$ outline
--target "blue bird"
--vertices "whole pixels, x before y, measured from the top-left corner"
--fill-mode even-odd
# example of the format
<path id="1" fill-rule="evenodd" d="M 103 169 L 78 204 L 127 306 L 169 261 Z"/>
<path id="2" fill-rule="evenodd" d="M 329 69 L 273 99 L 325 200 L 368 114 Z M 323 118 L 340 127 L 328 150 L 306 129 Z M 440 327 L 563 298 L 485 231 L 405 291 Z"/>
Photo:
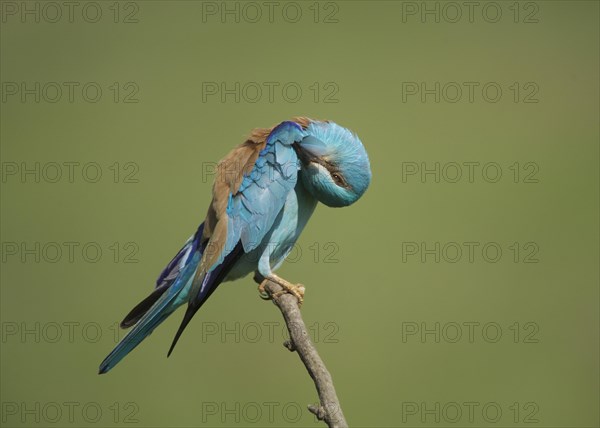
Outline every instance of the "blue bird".
<path id="1" fill-rule="evenodd" d="M 213 198 L 204 221 L 158 277 L 154 291 L 130 311 L 120 324 L 122 328 L 134 327 L 104 360 L 98 372 L 102 375 L 111 369 L 181 305 L 187 303 L 187 309 L 168 353 L 170 355 L 184 330 L 194 315 L 215 290 L 221 282 L 235 280 L 255 271 L 256 277 L 264 280 L 258 289 L 264 294 L 264 281 L 269 280 L 280 285 L 285 291 L 295 295 L 301 305 L 305 288 L 290 283 L 274 273 L 292 249 L 319 201 L 330 207 L 346 207 L 359 199 L 369 186 L 371 173 L 368 156 L 359 138 L 348 130 L 330 121 L 316 121 L 302 116 L 270 128 L 254 129 L 246 141 L 231 151 L 218 165 L 212 193 Z"/>

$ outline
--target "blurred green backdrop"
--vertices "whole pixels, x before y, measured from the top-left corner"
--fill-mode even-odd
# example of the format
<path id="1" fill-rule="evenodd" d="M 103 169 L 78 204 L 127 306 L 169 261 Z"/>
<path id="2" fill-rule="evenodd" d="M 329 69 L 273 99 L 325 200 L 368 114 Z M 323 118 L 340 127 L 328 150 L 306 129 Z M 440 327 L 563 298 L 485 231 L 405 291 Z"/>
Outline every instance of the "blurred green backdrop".
<path id="1" fill-rule="evenodd" d="M 107 376 L 97 376 L 97 366 L 115 344 L 115 323 L 149 292 L 158 273 L 202 220 L 209 201 L 213 166 L 254 127 L 268 126 L 296 115 L 331 119 L 357 132 L 369 151 L 373 173 L 372 187 L 357 204 L 347 209 L 318 208 L 281 275 L 308 286 L 303 315 L 332 374 L 348 421 L 353 426 L 491 426 L 594 427 L 599 426 L 598 231 L 599 6 L 597 1 L 481 2 L 471 10 L 462 3 L 370 1 L 302 2 L 201 2 L 191 1 L 81 2 L 71 7 L 62 3 L 2 1 L 1 33 L 1 242 L 1 378 L 2 426 L 320 426 L 305 408 L 318 397 L 297 356 L 283 349 L 283 320 L 274 306 L 259 299 L 251 278 L 223 285 L 195 318 L 170 360 L 164 357 L 182 315 L 178 312 Z"/>

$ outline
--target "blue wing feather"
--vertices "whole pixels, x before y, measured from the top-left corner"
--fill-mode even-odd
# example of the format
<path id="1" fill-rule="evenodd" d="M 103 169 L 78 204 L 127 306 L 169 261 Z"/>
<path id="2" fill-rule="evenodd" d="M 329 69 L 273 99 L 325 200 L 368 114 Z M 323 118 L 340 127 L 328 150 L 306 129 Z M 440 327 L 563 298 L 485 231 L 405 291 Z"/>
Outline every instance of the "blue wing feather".
<path id="1" fill-rule="evenodd" d="M 237 193 L 231 197 L 227 212 L 229 217 L 228 232 L 228 244 L 225 248 L 231 248 L 241 239 L 244 251 L 249 252 L 256 248 L 270 229 L 284 204 L 288 193 L 295 187 L 297 179 L 298 159 L 292 146 L 293 142 L 301 141 L 305 134 L 301 127 L 294 122 L 287 121 L 282 123 L 273 129 L 268 137 L 264 148 L 260 153 L 250 174 L 244 178 Z"/>
<path id="2" fill-rule="evenodd" d="M 186 263 L 191 254 L 193 254 L 200 248 L 200 242 L 204 226 L 203 222 L 199 227 L 194 235 L 189 238 L 181 249 L 163 270 L 156 281 L 156 288 L 160 287 L 166 281 L 170 279 L 175 279 L 179 271 Z"/>

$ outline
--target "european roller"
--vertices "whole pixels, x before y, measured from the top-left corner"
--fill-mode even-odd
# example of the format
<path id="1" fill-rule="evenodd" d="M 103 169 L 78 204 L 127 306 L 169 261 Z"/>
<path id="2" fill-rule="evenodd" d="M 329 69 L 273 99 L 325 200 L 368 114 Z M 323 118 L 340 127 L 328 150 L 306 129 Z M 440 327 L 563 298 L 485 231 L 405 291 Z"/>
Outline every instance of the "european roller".
<path id="1" fill-rule="evenodd" d="M 369 159 L 362 143 L 355 134 L 331 121 L 320 121 L 299 117 L 270 128 L 261 128 L 253 130 L 247 140 L 232 150 L 217 166 L 211 201 L 205 220 L 158 277 L 154 291 L 131 310 L 120 324 L 122 328 L 133 328 L 104 360 L 98 372 L 105 373 L 111 369 L 181 305 L 187 304 L 187 309 L 168 353 L 170 355 L 182 333 L 194 315 L 222 282 L 238 279 L 253 272 L 262 283 L 258 288 L 263 293 L 266 279 L 274 282 L 303 302 L 304 287 L 289 282 L 274 273 L 291 251 L 319 201 L 330 207 L 345 207 L 358 200 L 370 184 L 371 174 Z"/>

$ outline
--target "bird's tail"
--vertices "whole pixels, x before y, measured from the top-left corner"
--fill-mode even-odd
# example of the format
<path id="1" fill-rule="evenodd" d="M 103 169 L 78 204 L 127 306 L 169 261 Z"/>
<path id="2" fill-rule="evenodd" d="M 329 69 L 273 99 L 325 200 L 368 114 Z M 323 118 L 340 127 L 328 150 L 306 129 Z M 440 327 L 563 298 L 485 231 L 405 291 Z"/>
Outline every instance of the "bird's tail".
<path id="1" fill-rule="evenodd" d="M 102 362 L 99 369 L 100 374 L 106 373 L 148 336 L 160 324 L 181 305 L 186 302 L 189 291 L 202 254 L 202 250 L 199 243 L 202 233 L 203 225 L 201 225 L 195 236 L 190 239 L 161 275 L 158 280 L 156 290 L 136 306 L 125 318 L 120 327 L 126 328 L 134 325 L 132 329 Z"/>

